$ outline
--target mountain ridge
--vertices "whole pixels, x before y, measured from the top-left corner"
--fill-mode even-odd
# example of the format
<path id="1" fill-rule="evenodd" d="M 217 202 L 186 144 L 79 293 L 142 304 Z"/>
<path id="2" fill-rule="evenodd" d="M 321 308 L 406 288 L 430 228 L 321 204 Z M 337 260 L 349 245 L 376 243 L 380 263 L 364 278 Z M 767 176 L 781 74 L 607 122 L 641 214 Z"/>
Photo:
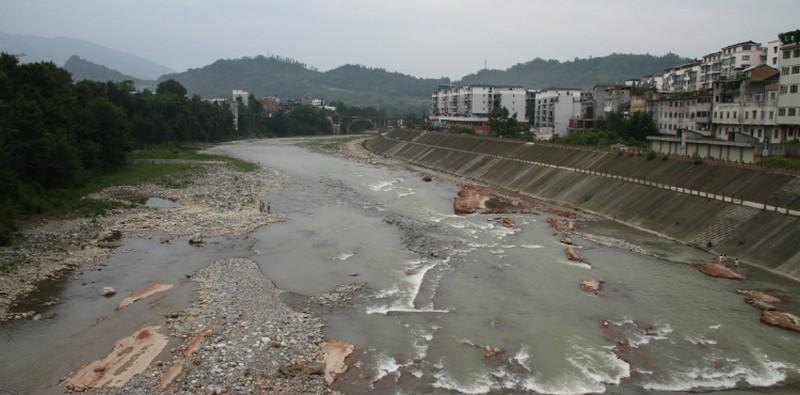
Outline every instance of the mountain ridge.
<path id="1" fill-rule="evenodd" d="M 85 40 L 68 37 L 49 37 L 27 34 L 16 34 L 0 32 L 0 52 L 5 52 L 13 54 L 24 53 L 23 62 L 51 61 L 62 66 L 71 56 L 76 55 L 96 63 L 140 79 L 155 79 L 163 74 L 175 72 L 174 70 L 142 57 Z"/>

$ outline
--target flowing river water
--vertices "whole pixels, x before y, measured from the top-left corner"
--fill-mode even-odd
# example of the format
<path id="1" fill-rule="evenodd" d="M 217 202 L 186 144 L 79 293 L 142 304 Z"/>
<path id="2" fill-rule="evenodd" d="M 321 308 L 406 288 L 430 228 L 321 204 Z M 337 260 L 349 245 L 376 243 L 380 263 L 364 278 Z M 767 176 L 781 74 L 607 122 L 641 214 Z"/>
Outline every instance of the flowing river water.
<path id="1" fill-rule="evenodd" d="M 326 336 L 356 345 L 349 369 L 334 385 L 346 393 L 466 393 L 610 393 L 621 394 L 702 392 L 800 394 L 800 334 L 760 324 L 758 310 L 744 303 L 736 288 L 770 289 L 790 298 L 785 310 L 800 311 L 800 283 L 749 268 L 745 282 L 708 278 L 684 262 L 711 259 L 704 252 L 596 218 L 581 218 L 575 242 L 591 266 L 567 261 L 558 238 L 546 222 L 547 213 L 502 215 L 514 218 L 515 226 L 509 229 L 494 221 L 496 215 L 453 216 L 453 199 L 460 187 L 446 178 L 424 183 L 419 174 L 398 166 L 386 168 L 350 161 L 295 146 L 260 141 L 223 145 L 215 150 L 282 171 L 293 178 L 287 187 L 266 197 L 273 211 L 285 213 L 289 221 L 264 227 L 245 239 L 217 240 L 206 250 L 160 245 L 144 240 L 128 240 L 125 246 L 140 252 L 114 255 L 106 271 L 89 273 L 100 284 L 103 276 L 128 275 L 131 290 L 138 288 L 136 272 L 112 261 L 145 261 L 140 270 L 159 270 L 157 262 L 172 262 L 165 279 L 188 283 L 181 275 L 222 255 L 252 258 L 278 287 L 300 296 L 322 295 L 347 282 L 366 284 L 347 307 L 319 309 L 327 322 Z M 68 321 L 95 315 L 105 301 L 90 297 L 78 283 L 92 280 L 83 275 L 56 290 L 64 301 L 58 318 L 41 322 L 26 321 L 0 327 L 0 380 L 14 380 L 17 388 L 35 388 L 35 369 L 53 369 L 64 374 L 80 362 L 103 355 L 112 340 L 124 336 L 146 316 L 136 316 L 104 330 L 101 347 L 91 348 L 97 336 L 80 332 Z M 187 285 L 161 308 L 143 314 L 158 314 L 189 302 L 191 286 Z M 606 285 L 599 296 L 580 290 L 579 280 L 602 279 Z M 485 359 L 483 346 L 501 348 L 500 354 Z M 613 352 L 618 339 L 627 343 L 624 355 Z M 54 362 L 52 355 L 61 351 L 68 355 Z M 652 253 L 635 252 L 639 247 Z"/>

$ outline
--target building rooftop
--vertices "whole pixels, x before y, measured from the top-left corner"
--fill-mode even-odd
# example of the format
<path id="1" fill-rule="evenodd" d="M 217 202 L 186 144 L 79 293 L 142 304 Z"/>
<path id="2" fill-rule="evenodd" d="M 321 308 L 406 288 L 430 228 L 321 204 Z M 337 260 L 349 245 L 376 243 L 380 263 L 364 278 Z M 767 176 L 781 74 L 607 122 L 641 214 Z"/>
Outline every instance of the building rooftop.
<path id="1" fill-rule="evenodd" d="M 724 47 L 721 49 L 726 49 L 736 47 L 742 45 L 748 45 L 746 44 L 752 45 L 756 45 L 760 46 L 762 44 L 753 41 L 751 40 L 747 41 L 746 41 L 730 45 Z"/>

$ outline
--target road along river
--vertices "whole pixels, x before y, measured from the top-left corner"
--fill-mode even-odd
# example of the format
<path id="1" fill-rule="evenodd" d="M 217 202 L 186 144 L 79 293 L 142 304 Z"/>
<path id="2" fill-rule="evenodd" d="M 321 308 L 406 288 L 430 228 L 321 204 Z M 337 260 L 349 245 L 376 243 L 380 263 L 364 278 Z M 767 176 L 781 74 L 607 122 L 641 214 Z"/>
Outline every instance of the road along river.
<path id="1" fill-rule="evenodd" d="M 579 251 L 591 265 L 567 261 L 563 246 L 546 221 L 548 213 L 510 215 L 515 224 L 510 229 L 493 220 L 497 215 L 454 216 L 453 199 L 459 189 L 455 182 L 440 178 L 425 183 L 419 174 L 399 167 L 377 167 L 313 152 L 297 147 L 248 142 L 220 147 L 222 152 L 285 172 L 293 178 L 288 188 L 267 197 L 273 209 L 287 214 L 290 221 L 255 232 L 255 258 L 265 275 L 280 288 L 305 296 L 320 295 L 348 282 L 366 285 L 349 306 L 321 310 L 328 324 L 327 336 L 354 344 L 356 351 L 348 360 L 350 368 L 335 384 L 344 392 L 407 393 L 466 393 L 513 392 L 567 393 L 733 390 L 737 392 L 795 393 L 800 390 L 800 334 L 761 324 L 758 310 L 744 303 L 738 288 L 770 289 L 790 300 L 780 308 L 797 312 L 798 283 L 749 269 L 747 280 L 740 282 L 706 277 L 685 262 L 711 259 L 702 252 L 594 218 L 580 217 L 574 239 Z M 580 290 L 580 280 L 601 279 L 605 286 L 598 295 Z"/>
<path id="2" fill-rule="evenodd" d="M 286 215 L 287 222 L 267 225 L 246 236 L 209 238 L 204 248 L 194 248 L 184 241 L 163 244 L 153 239 L 127 239 L 101 270 L 78 273 L 49 288 L 42 299 L 61 298 L 54 319 L 16 321 L 0 326 L 0 393 L 7 388 L 26 393 L 59 393 L 58 378 L 108 353 L 111 343 L 138 328 L 193 303 L 193 281 L 185 276 L 218 259 L 235 257 L 255 260 L 262 274 L 284 291 L 283 300 L 297 310 L 321 315 L 326 322 L 325 337 L 355 345 L 346 372 L 336 377 L 333 388 L 348 393 L 409 394 L 551 393 L 568 394 L 608 392 L 618 394 L 697 392 L 800 394 L 800 334 L 759 323 L 759 310 L 745 303 L 737 289 L 760 289 L 781 296 L 780 310 L 800 312 L 800 283 L 745 267 L 746 280 L 736 281 L 707 277 L 687 263 L 712 259 L 707 253 L 587 215 L 578 215 L 571 236 L 575 251 L 588 263 L 567 260 L 561 238 L 547 220 L 566 221 L 543 207 L 526 214 L 453 214 L 453 200 L 460 189 L 458 181 L 434 173 L 432 182 L 425 182 L 420 172 L 393 161 L 381 166 L 333 156 L 273 139 L 226 144 L 213 150 L 257 163 L 292 177 L 285 187 L 263 198 L 270 211 Z M 97 297 L 100 286 L 113 283 L 123 295 L 155 280 L 177 284 L 174 292 L 113 314 L 115 302 Z M 580 289 L 581 280 L 603 280 L 603 289 L 596 293 Z M 87 329 L 87 323 L 104 314 L 110 317 Z M 498 217 L 511 218 L 504 227 Z"/>

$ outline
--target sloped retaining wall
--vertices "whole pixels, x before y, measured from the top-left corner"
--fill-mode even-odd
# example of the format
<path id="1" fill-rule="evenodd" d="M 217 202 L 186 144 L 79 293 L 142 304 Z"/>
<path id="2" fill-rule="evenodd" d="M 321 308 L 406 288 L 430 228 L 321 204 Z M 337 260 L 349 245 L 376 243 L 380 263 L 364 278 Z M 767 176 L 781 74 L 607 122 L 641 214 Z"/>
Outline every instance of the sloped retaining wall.
<path id="1" fill-rule="evenodd" d="M 521 142 L 424 132 L 403 131 L 396 139 L 394 131 L 373 139 L 366 145 L 374 152 L 404 160 L 425 167 L 449 173 L 538 198 L 567 204 L 687 243 L 703 246 L 710 241 L 714 249 L 756 265 L 800 279 L 800 178 L 788 175 L 767 173 L 758 170 L 661 159 L 622 155 L 609 152 L 528 144 Z"/>

